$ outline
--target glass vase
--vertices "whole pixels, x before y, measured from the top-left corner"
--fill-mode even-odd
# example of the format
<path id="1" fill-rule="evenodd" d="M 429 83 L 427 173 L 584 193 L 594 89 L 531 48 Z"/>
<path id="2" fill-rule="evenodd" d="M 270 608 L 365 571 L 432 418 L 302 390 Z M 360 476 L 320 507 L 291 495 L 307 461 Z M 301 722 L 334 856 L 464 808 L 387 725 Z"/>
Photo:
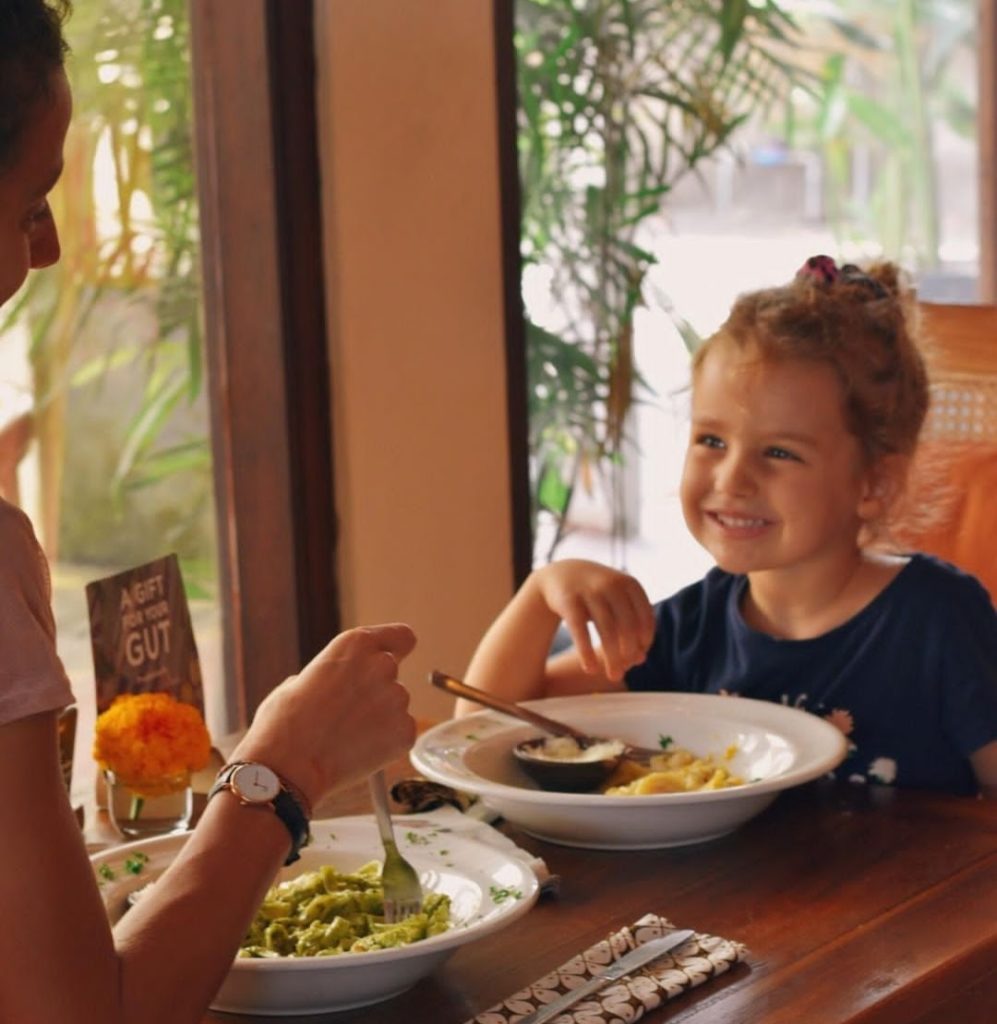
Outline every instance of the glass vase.
<path id="1" fill-rule="evenodd" d="M 191 780 L 188 772 L 174 776 L 157 779 L 129 780 L 105 769 L 108 810 L 112 824 L 123 837 L 134 839 L 185 831 L 189 828 L 193 809 Z"/>

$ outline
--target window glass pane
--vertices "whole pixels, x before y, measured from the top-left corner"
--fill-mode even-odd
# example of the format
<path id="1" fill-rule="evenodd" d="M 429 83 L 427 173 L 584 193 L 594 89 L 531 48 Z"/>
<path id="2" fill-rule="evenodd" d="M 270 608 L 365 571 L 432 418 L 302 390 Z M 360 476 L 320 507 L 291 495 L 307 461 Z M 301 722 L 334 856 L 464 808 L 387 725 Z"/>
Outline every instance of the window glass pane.
<path id="1" fill-rule="evenodd" d="M 557 505 L 569 483 L 575 487 L 554 557 L 587 556 L 630 568 L 660 597 L 699 577 L 710 562 L 684 529 L 677 493 L 685 444 L 688 346 L 718 328 L 738 292 L 787 281 L 807 256 L 823 252 L 851 262 L 890 257 L 912 273 L 921 298 L 945 302 L 977 302 L 979 267 L 976 0 L 782 0 L 776 5 L 755 3 L 742 26 L 720 25 L 728 4 L 684 10 L 625 1 L 517 0 L 521 166 L 524 194 L 524 301 L 531 327 L 533 484 L 540 506 Z M 567 401 L 578 391 L 560 442 L 570 459 L 609 411 L 613 393 L 603 390 L 593 402 L 580 386 L 586 368 L 561 356 L 550 336 L 577 344 L 584 356 L 598 356 L 591 344 L 593 317 L 564 286 L 570 273 L 598 278 L 598 259 L 621 259 L 621 239 L 647 252 L 646 268 L 635 267 L 640 293 L 621 338 L 632 340 L 637 381 L 621 454 L 589 458 L 581 473 L 554 480 L 543 469 L 553 446 L 541 441 L 556 379 Z M 610 224 L 602 250 L 576 245 L 566 261 L 550 244 L 553 228 L 543 217 L 575 189 L 584 199 L 580 220 Z M 638 231 L 606 214 L 614 177 L 629 174 L 630 192 L 658 205 L 651 214 L 633 200 Z M 717 70 L 729 44 L 730 63 L 766 82 L 765 99 L 747 103 L 736 82 L 723 92 Z M 698 121 L 743 115 L 723 144 L 706 153 L 687 145 Z M 681 154 L 661 195 L 637 191 L 638 172 L 670 149 Z M 650 130 L 624 136 L 615 152 L 603 143 L 599 118 L 608 115 Z M 675 120 L 649 123 L 646 98 L 654 89 L 677 98 Z M 556 539 L 557 516 L 539 511 L 535 561 L 545 561 Z M 556 148 L 571 171 L 550 188 L 550 153 Z M 538 42 L 537 25 L 549 26 L 564 12 L 562 27 Z M 784 60 L 788 73 L 778 74 L 765 59 L 766 52 Z M 616 108 L 601 103 L 604 96 L 625 96 Z"/>
<path id="2" fill-rule="evenodd" d="M 77 5 L 66 32 L 73 51 L 68 66 L 76 108 L 65 151 L 65 173 L 51 200 L 63 245 L 59 264 L 34 274 L 0 315 L 0 432 L 19 443 L 1 445 L 0 488 L 30 514 L 51 563 L 59 648 L 80 707 L 75 789 L 92 777 L 93 670 L 84 587 L 86 582 L 174 551 L 180 556 L 201 660 L 209 728 L 219 732 L 224 719 L 209 418 L 203 378 L 198 227 L 193 160 L 189 38 L 185 0 L 92 0 Z"/>

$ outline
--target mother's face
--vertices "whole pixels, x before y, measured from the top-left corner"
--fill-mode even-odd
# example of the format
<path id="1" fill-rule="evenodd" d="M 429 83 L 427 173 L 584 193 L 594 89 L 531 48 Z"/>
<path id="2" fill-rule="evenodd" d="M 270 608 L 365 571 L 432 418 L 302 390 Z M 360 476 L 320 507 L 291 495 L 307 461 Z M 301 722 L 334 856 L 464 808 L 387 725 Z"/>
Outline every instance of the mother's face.
<path id="1" fill-rule="evenodd" d="M 33 113 L 21 138 L 16 158 L 0 175 L 0 305 L 10 298 L 20 287 L 30 269 L 51 265 L 58 260 L 60 253 L 58 233 L 48 205 L 47 196 L 61 174 L 63 162 L 63 145 L 70 118 L 72 105 L 69 87 L 64 73 L 60 69 L 53 76 L 49 94 L 36 102 Z"/>

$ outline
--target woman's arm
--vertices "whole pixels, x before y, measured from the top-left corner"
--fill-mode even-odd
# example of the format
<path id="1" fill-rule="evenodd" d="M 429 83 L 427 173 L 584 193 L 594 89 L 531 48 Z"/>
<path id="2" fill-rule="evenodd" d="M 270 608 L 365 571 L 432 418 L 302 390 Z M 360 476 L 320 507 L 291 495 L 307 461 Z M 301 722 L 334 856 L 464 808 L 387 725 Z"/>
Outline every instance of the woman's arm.
<path id="1" fill-rule="evenodd" d="M 0 1019 L 7 1024 L 32 1024 L 39 1021 L 64 1021 L 68 1024 L 126 1024 L 118 998 L 119 968 L 108 923 L 76 819 L 71 808 L 58 761 L 56 712 L 47 712 L 0 727 L 0 901 L 5 919 L 0 931 L 0 963 L 6 964 L 0 977 Z"/>
<path id="2" fill-rule="evenodd" d="M 224 976 L 255 909 L 291 846 L 285 825 L 267 809 L 244 807 L 227 791 L 216 795 L 176 860 L 140 904 L 128 912 L 112 934 L 58 766 L 55 713 L 45 713 L 0 728 L 0 903 L 6 916 L 0 935 L 0 1019 L 6 1024 L 138 1024 L 197 1024 Z M 413 646 L 414 638 L 406 626 L 354 630 L 337 638 L 297 676 L 278 687 L 263 703 L 233 759 L 260 760 L 294 783 L 313 804 L 332 789 L 353 783 L 404 752 L 414 739 L 414 723 L 407 711 L 408 695 L 397 681 L 397 663 Z"/>
<path id="3" fill-rule="evenodd" d="M 516 702 L 547 696 L 621 689 L 624 671 L 643 661 L 654 633 L 654 612 L 640 584 L 631 576 L 599 564 L 581 560 L 563 560 L 534 571 L 485 634 L 473 656 L 465 677 L 468 683 Z M 548 660 L 551 641 L 560 622 L 564 622 L 574 642 L 574 649 Z M 455 714 L 462 715 L 478 708 L 472 702 L 458 700 Z M 595 649 L 589 635 L 589 622 L 594 624 L 602 646 Z"/>

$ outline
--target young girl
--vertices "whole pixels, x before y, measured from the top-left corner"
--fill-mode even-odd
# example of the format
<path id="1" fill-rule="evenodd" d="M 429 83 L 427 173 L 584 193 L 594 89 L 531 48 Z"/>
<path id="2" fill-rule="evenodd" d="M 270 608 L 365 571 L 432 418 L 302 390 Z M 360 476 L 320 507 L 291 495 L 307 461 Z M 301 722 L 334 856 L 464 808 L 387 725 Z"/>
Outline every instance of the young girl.
<path id="1" fill-rule="evenodd" d="M 19 510 L 0 500 L 0 899 L 5 925 L 0 931 L 0 1018 L 3 1024 L 196 1024 L 222 981 L 251 918 L 274 875 L 307 833 L 308 809 L 333 789 L 354 784 L 406 750 L 415 735 L 406 692 L 398 681 L 398 661 L 412 649 L 415 637 L 406 625 L 391 625 L 354 630 L 339 636 L 298 675 L 276 687 L 261 706 L 232 760 L 252 763 L 282 791 L 271 799 L 240 795 L 236 778 L 213 797 L 181 853 L 145 899 L 126 914 L 113 935 L 61 774 L 56 737 L 58 713 L 73 697 L 55 648 L 47 569 L 29 522 Z M 61 30 L 66 0 L 1 0 L 0 5 L 0 304 L 10 298 L 31 270 L 58 260 L 59 240 L 46 197 L 59 175 L 70 106 Z"/>
<path id="2" fill-rule="evenodd" d="M 837 268 L 829 257 L 813 257 L 789 285 L 741 296 L 721 329 L 699 349 L 693 359 L 691 433 L 680 486 L 687 527 L 718 563 L 704 579 L 652 607 L 636 579 L 610 568 L 579 560 L 560 561 L 534 571 L 482 640 L 467 672 L 468 683 L 515 700 L 605 690 L 671 690 L 739 695 L 791 704 L 829 719 L 845 733 L 851 745 L 839 777 L 997 796 L 997 615 L 985 590 L 974 578 L 930 556 L 887 554 L 872 542 L 887 540 L 890 514 L 897 506 L 928 403 L 927 376 L 912 335 L 912 301 L 892 265 Z M 548 660 L 551 638 L 563 619 L 575 648 Z M 602 640 L 597 652 L 589 641 L 589 622 Z M 458 714 L 475 707 L 461 701 Z"/>

